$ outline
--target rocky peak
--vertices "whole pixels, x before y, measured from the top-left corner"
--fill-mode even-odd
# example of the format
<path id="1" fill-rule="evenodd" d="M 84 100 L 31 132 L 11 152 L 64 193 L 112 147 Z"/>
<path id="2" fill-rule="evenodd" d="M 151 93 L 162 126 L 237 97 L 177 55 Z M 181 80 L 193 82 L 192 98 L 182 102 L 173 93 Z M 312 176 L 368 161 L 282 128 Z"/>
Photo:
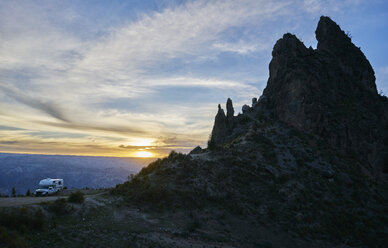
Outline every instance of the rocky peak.
<path id="1" fill-rule="evenodd" d="M 267 108 L 271 109 L 280 120 L 303 131 L 315 134 L 327 140 L 334 148 L 347 154 L 354 153 L 363 161 L 376 169 L 372 174 L 379 174 L 383 165 L 383 155 L 384 145 L 377 145 L 383 143 L 378 133 L 385 133 L 383 126 L 387 124 L 375 124 L 387 122 L 384 118 L 387 106 L 380 100 L 376 89 L 374 72 L 369 62 L 360 49 L 352 43 L 350 37 L 333 21 L 328 17 L 321 17 L 316 30 L 316 35 L 318 42 L 317 50 L 307 49 L 294 35 L 286 34 L 275 45 L 273 51 L 273 58 L 270 64 L 270 76 L 263 94 L 268 100 Z M 369 124 L 362 120 L 361 116 L 368 116 Z M 379 147 L 378 152 L 375 147 Z"/>
<path id="2" fill-rule="evenodd" d="M 220 144 L 224 142 L 227 131 L 227 118 L 226 118 L 224 110 L 222 109 L 220 103 L 218 106 L 218 110 L 215 120 L 213 128 L 211 135 L 211 141 L 215 144 Z"/>
<path id="3" fill-rule="evenodd" d="M 333 21 L 328 17 L 321 17 L 316 30 L 316 35 L 318 42 L 317 49 L 307 48 L 295 35 L 288 33 L 276 42 L 272 53 L 273 57 L 269 66 L 269 80 L 261 98 L 266 101 L 259 101 L 253 111 L 264 111 L 271 112 L 275 118 L 303 132 L 310 133 L 322 138 L 335 149 L 346 154 L 354 154 L 367 167 L 373 168 L 371 174 L 378 175 L 384 166 L 388 169 L 388 153 L 383 151 L 388 149 L 384 143 L 384 139 L 388 140 L 386 128 L 387 124 L 388 109 L 387 102 L 382 100 L 376 89 L 374 72 L 369 62 L 360 49 L 353 44 L 350 37 Z M 213 130 L 220 144 L 229 138 L 225 136 L 233 133 L 232 129 L 241 128 L 234 125 L 230 126 L 219 110 Z M 251 114 L 249 106 L 245 106 L 244 117 Z M 224 136 L 220 138 L 221 131 Z"/>
<path id="4" fill-rule="evenodd" d="M 282 38 L 277 41 L 273 49 L 272 55 L 273 57 L 284 56 L 288 57 L 292 56 L 293 57 L 306 55 L 307 51 L 307 49 L 303 43 L 294 35 L 289 33 L 285 33 Z"/>
<path id="5" fill-rule="evenodd" d="M 351 38 L 333 21 L 328 17 L 322 16 L 319 21 L 315 32 L 317 41 L 318 41 L 317 50 L 330 52 L 336 54 L 343 52 L 339 49 L 351 45 Z"/>
<path id="6" fill-rule="evenodd" d="M 318 42 L 317 47 L 317 52 L 330 54 L 329 58 L 331 59 L 330 63 L 337 63 L 346 77 L 352 77 L 354 83 L 359 85 L 371 92 L 377 95 L 377 91 L 375 81 L 375 74 L 373 69 L 369 62 L 361 50 L 353 44 L 350 37 L 333 21 L 328 17 L 322 16 L 318 24 L 316 31 L 316 38 Z"/>
<path id="7" fill-rule="evenodd" d="M 227 100 L 226 106 L 227 112 L 227 119 L 230 120 L 233 118 L 234 114 L 234 110 L 233 106 L 232 101 L 229 97 Z"/>

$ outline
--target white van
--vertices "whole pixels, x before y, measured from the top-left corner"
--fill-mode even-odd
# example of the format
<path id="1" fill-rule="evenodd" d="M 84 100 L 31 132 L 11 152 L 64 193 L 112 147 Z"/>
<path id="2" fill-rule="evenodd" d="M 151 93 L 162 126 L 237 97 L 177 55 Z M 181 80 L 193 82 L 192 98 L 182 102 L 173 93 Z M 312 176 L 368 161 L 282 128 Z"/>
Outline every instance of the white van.
<path id="1" fill-rule="evenodd" d="M 39 188 L 35 191 L 35 195 L 38 196 L 45 196 L 54 194 L 63 189 L 64 185 L 64 183 L 63 179 L 55 179 L 48 178 L 41 180 L 39 183 Z"/>

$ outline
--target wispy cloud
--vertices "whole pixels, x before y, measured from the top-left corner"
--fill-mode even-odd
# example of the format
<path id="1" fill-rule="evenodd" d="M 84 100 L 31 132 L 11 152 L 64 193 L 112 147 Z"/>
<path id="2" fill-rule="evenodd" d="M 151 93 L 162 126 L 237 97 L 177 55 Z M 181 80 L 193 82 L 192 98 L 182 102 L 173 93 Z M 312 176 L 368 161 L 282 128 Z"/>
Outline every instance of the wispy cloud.
<path id="1" fill-rule="evenodd" d="M 63 109 L 59 105 L 55 103 L 50 101 L 46 101 L 38 97 L 34 97 L 27 94 L 21 90 L 10 85 L 0 85 L 0 91 L 2 91 L 7 96 L 18 102 L 23 104 L 27 106 L 28 107 L 34 108 L 43 112 L 57 119 L 62 121 L 67 122 L 69 121 L 65 114 Z"/>
<path id="2" fill-rule="evenodd" d="M 236 43 L 217 43 L 213 44 L 214 48 L 218 49 L 222 51 L 228 52 L 232 52 L 244 55 L 245 54 L 247 54 L 258 51 L 262 51 L 266 49 L 271 49 L 265 44 L 259 46 L 259 44 L 250 44 L 240 41 Z"/>

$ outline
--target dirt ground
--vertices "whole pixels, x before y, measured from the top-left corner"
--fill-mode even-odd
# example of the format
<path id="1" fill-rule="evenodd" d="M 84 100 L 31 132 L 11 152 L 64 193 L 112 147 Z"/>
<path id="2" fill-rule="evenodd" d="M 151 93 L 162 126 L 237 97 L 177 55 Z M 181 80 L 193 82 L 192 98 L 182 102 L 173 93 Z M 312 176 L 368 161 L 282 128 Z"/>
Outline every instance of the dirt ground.
<path id="1" fill-rule="evenodd" d="M 64 198 L 67 196 L 50 196 L 46 197 L 4 197 L 0 198 L 0 207 L 11 207 L 27 205 L 40 203 L 41 202 L 45 202 L 54 201 L 58 199 L 59 198 Z"/>
<path id="2" fill-rule="evenodd" d="M 77 190 L 64 190 L 60 192 L 56 195 L 55 196 L 37 197 L 33 196 L 27 197 L 0 197 L 0 207 L 14 207 L 28 205 L 37 204 L 43 202 L 47 202 L 54 201 L 60 198 L 67 198 L 67 196 L 72 192 Z M 89 198 L 93 196 L 99 195 L 105 192 L 106 191 L 100 190 L 79 190 L 81 191 L 85 194 L 85 198 Z"/>

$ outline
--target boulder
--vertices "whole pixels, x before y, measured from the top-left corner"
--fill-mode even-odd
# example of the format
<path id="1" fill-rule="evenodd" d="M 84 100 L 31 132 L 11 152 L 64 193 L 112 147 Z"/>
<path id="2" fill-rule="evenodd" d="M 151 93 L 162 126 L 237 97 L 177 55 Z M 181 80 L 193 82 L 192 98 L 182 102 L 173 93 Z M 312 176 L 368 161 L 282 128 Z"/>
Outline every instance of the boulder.
<path id="1" fill-rule="evenodd" d="M 249 106 L 245 104 L 245 105 L 242 106 L 242 112 L 244 113 L 250 110 L 250 107 Z"/>

